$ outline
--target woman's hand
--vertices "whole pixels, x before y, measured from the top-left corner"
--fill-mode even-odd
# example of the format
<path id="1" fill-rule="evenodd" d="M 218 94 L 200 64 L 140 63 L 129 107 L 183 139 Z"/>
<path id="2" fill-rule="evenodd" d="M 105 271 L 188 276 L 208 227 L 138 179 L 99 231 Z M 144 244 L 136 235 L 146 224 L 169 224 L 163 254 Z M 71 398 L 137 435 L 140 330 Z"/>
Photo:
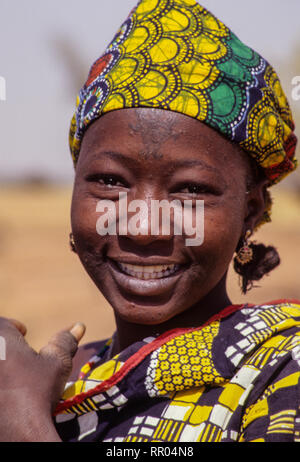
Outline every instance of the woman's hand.
<path id="1" fill-rule="evenodd" d="M 49 441 L 61 441 L 53 424 L 52 413 L 62 394 L 72 368 L 72 359 L 78 349 L 78 343 L 84 335 L 85 327 L 79 323 L 71 328 L 60 332 L 53 336 L 47 345 L 41 349 L 39 353 L 33 350 L 24 339 L 26 329 L 24 325 L 18 321 L 4 318 L 0 318 L 0 343 L 1 347 L 0 362 L 0 442 Z"/>

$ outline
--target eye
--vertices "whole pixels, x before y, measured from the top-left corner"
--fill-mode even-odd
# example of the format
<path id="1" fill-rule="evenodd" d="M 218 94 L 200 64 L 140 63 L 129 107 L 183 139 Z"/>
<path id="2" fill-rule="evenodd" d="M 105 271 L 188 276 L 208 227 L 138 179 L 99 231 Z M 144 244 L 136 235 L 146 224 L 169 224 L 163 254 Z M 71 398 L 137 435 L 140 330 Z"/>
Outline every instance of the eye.
<path id="1" fill-rule="evenodd" d="M 106 187 L 110 189 L 110 188 L 119 187 L 128 187 L 128 186 L 127 182 L 123 180 L 124 179 L 116 175 L 110 174 L 95 174 L 97 175 L 92 175 L 87 178 L 87 181 L 97 183 Z"/>
<path id="2" fill-rule="evenodd" d="M 121 184 L 116 177 L 112 176 L 104 176 L 101 178 L 99 178 L 98 182 L 107 186 L 113 187 L 114 186 L 120 186 Z"/>
<path id="3" fill-rule="evenodd" d="M 200 185 L 194 184 L 188 184 L 182 191 L 182 192 L 186 192 L 190 194 L 199 194 L 205 192 L 207 192 L 207 188 L 204 187 Z"/>
<path id="4" fill-rule="evenodd" d="M 209 185 L 196 183 L 187 183 L 179 186 L 180 187 L 176 190 L 179 192 L 185 194 L 193 195 L 193 196 L 206 194 L 219 195 L 220 193 L 217 189 Z"/>

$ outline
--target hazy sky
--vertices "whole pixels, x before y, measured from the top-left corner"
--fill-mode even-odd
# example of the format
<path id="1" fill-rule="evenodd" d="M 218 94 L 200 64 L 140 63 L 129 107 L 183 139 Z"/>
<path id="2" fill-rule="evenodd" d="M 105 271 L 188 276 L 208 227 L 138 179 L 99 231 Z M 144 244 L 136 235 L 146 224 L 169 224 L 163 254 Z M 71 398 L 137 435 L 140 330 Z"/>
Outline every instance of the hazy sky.
<path id="1" fill-rule="evenodd" d="M 0 122 L 1 126 L 0 147 L 0 179 L 11 179 L 40 175 L 61 181 L 73 179 L 73 169 L 69 154 L 67 141 L 69 124 L 74 107 L 76 94 L 84 80 L 93 61 L 100 56 L 129 12 L 136 4 L 137 0 L 0 0 L 0 75 L 6 79 L 6 101 L 0 101 Z M 296 47 L 300 50 L 300 0 L 202 0 L 201 4 L 209 9 L 228 25 L 241 39 L 271 61 L 280 74 L 278 67 L 282 64 Z M 284 83 L 285 89 L 290 99 L 290 75 Z M 66 54 L 70 56 L 69 61 L 65 59 Z"/>

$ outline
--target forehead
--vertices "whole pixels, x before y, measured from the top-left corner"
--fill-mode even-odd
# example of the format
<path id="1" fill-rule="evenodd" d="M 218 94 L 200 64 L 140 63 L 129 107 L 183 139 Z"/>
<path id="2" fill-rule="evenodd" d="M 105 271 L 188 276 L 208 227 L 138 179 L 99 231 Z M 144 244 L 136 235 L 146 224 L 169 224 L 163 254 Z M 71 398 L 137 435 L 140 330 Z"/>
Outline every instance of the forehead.
<path id="1" fill-rule="evenodd" d="M 159 109 L 138 108 L 113 111 L 102 116 L 91 125 L 84 136 L 78 164 L 84 164 L 101 159 L 101 153 L 106 152 L 120 153 L 145 165 L 150 161 L 159 165 L 187 163 L 191 164 L 195 161 L 202 161 L 212 168 L 220 170 L 228 169 L 238 171 L 247 168 L 247 157 L 238 146 L 229 141 L 216 131 L 199 121 L 179 113 Z"/>

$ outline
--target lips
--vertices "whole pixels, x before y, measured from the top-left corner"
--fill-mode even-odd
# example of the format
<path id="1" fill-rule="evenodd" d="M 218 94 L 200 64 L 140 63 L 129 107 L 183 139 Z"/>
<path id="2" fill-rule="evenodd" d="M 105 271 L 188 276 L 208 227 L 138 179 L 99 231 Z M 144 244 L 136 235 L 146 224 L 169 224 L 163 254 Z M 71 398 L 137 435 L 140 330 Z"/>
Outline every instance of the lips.
<path id="1" fill-rule="evenodd" d="M 121 261 L 108 259 L 109 266 L 111 271 L 111 275 L 122 293 L 127 293 L 133 295 L 145 297 L 160 296 L 166 296 L 174 290 L 176 284 L 186 268 L 186 265 L 184 265 L 173 263 L 150 265 L 139 264 L 139 265 Z"/>

